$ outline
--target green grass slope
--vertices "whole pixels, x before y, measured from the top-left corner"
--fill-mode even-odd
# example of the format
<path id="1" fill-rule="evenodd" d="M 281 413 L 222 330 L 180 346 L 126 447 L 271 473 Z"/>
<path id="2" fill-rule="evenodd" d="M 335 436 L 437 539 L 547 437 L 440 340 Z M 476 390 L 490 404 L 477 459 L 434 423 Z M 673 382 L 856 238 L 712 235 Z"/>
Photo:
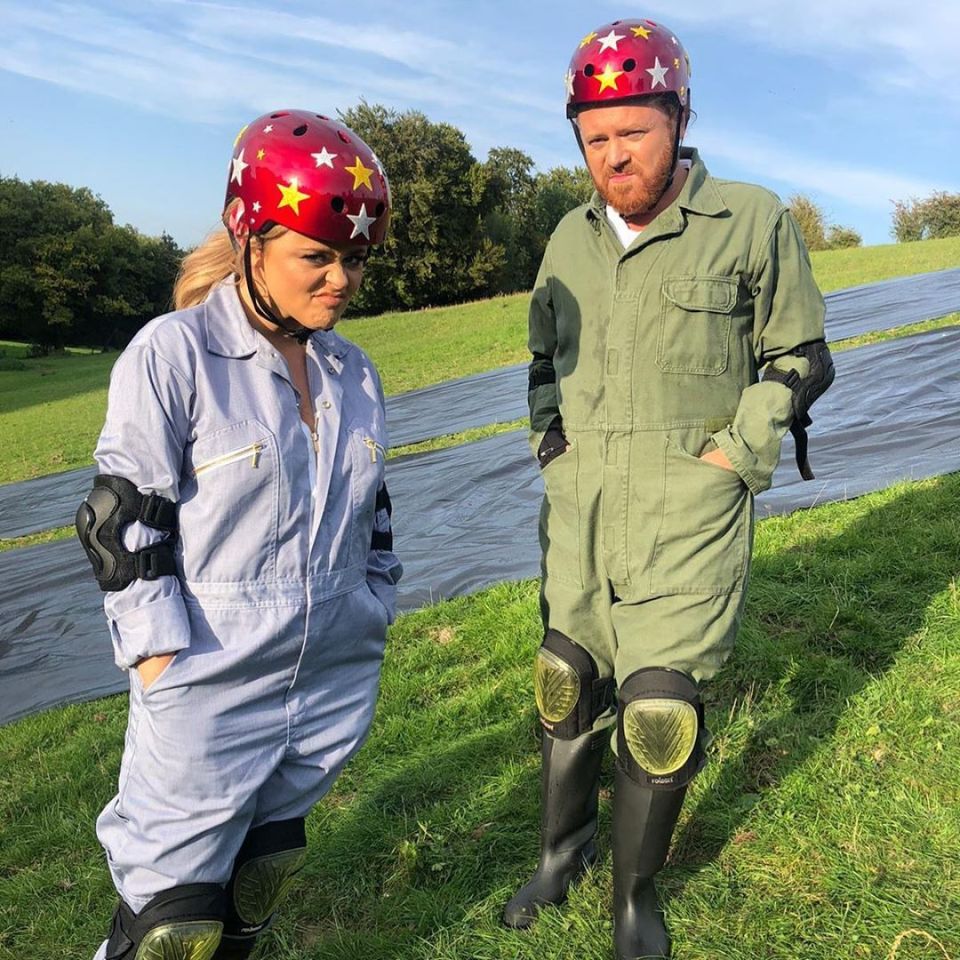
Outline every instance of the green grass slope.
<path id="1" fill-rule="evenodd" d="M 707 692 L 708 723 L 715 735 L 708 766 L 692 785 L 661 886 L 677 960 L 922 960 L 960 956 L 960 534 L 960 476 L 954 475 L 760 523 L 750 599 L 734 655 Z M 287 960 L 603 960 L 611 956 L 609 832 L 611 770 L 605 773 L 601 817 L 601 859 L 562 910 L 547 910 L 530 933 L 508 932 L 497 923 L 502 903 L 535 866 L 538 844 L 539 763 L 530 667 L 540 633 L 535 582 L 504 585 L 402 617 L 389 633 L 381 699 L 370 740 L 308 822 L 310 858 L 269 939 L 269 957 Z M 112 909 L 113 891 L 93 831 L 94 817 L 114 792 L 127 710 L 124 696 L 38 715 L 0 730 L 0 959 L 89 957 Z"/>

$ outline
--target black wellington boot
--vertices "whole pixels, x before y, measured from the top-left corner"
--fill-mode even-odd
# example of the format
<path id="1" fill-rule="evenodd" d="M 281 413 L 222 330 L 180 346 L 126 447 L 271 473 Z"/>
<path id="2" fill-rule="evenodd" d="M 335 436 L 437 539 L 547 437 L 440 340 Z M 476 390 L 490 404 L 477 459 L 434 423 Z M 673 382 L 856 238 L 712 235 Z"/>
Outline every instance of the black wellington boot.
<path id="1" fill-rule="evenodd" d="M 245 960 L 253 956 L 257 943 L 257 937 L 239 938 L 225 936 L 210 960 Z"/>
<path id="2" fill-rule="evenodd" d="M 686 786 L 673 790 L 652 790 L 637 784 L 618 764 L 616 768 L 613 821 L 614 936 L 617 960 L 633 960 L 670 957 L 670 942 L 657 897 L 653 877 L 664 865 L 674 829 L 686 791 Z"/>
<path id="3" fill-rule="evenodd" d="M 502 918 L 505 925 L 514 928 L 525 928 L 531 925 L 543 905 L 559 905 L 565 901 L 569 885 L 595 860 L 600 767 L 610 734 L 609 729 L 586 734 L 573 740 L 558 739 L 544 731 L 542 739 L 541 851 L 538 867 L 531 880 L 520 889 L 506 905 Z"/>

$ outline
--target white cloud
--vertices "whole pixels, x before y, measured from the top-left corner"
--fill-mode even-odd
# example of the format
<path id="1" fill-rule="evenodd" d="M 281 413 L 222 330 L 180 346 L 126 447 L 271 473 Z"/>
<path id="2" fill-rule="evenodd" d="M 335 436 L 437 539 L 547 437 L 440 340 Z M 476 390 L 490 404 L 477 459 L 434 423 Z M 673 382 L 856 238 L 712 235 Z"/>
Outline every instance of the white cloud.
<path id="1" fill-rule="evenodd" d="M 331 111 L 365 98 L 389 106 L 473 110 L 481 114 L 495 111 L 553 113 L 559 103 L 536 93 L 540 74 L 531 67 L 493 60 L 482 43 L 454 42 L 413 30 L 360 20 L 355 24 L 311 14 L 300 15 L 272 8 L 178 0 L 164 0 L 136 8 L 116 7 L 114 13 L 90 6 L 59 4 L 45 10 L 21 6 L 11 9 L 7 22 L 9 40 L 0 50 L 0 68 L 88 92 L 113 97 L 166 114 L 196 120 L 218 121 L 237 110 L 265 109 L 275 105 L 310 104 Z M 506 81 L 491 85 L 491 75 Z"/>

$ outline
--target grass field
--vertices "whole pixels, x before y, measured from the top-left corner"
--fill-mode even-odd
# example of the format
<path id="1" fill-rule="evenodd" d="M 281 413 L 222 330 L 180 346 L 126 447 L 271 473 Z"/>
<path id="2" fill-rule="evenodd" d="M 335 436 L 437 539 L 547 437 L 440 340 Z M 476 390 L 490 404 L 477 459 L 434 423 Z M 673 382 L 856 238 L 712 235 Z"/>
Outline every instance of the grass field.
<path id="1" fill-rule="evenodd" d="M 750 599 L 735 655 L 707 691 L 708 722 L 715 735 L 708 766 L 693 783 L 662 884 L 677 960 L 924 960 L 960 958 L 960 478 L 955 474 L 760 523 Z M 308 821 L 310 859 L 269 940 L 272 960 L 604 960 L 610 957 L 609 768 L 601 808 L 601 860 L 562 910 L 548 910 L 527 935 L 506 931 L 497 924 L 501 904 L 534 867 L 537 854 L 539 765 L 530 666 L 540 636 L 535 582 L 506 585 L 404 616 L 390 631 L 380 704 L 370 741 Z M 94 817 L 114 792 L 127 704 L 121 696 L 52 711 L 0 729 L 0 959 L 89 958 L 112 908 L 113 892 L 93 830 Z"/>
<path id="2" fill-rule="evenodd" d="M 337 329 L 369 351 L 380 369 L 387 393 L 396 393 L 526 360 L 526 293 L 452 307 L 347 320 Z M 102 355 L 71 355 L 49 359 L 19 360 L 27 369 L 0 370 L 0 432 L 6 453 L 0 462 L 0 484 L 88 465 L 104 417 L 108 374 L 117 354 Z M 813 266 L 823 291 L 960 265 L 960 238 L 813 253 Z M 7 345 L 7 357 L 23 354 L 17 345 Z"/>
<path id="3" fill-rule="evenodd" d="M 709 765 L 693 783 L 661 884 L 678 960 L 960 960 L 960 474 L 907 485 L 759 523 L 747 616 L 732 659 L 705 692 L 713 741 Z M 497 924 L 501 905 L 536 865 L 540 769 L 530 667 L 540 636 L 535 581 L 500 586 L 403 616 L 390 630 L 380 703 L 370 741 L 308 821 L 311 856 L 268 941 L 271 960 L 604 960 L 611 956 L 609 837 L 611 769 L 606 770 L 601 805 L 601 859 L 562 910 L 548 910 L 527 935 L 506 931 Z M 115 895 L 92 826 L 97 813 L 114 793 L 126 718 L 125 696 L 45 712 L 0 729 L 0 960 L 87 960 L 102 937 Z M 524 296 L 455 308 L 353 321 L 343 328 L 372 351 L 393 392 L 523 359 Z M 24 477 L 86 463 L 102 414 L 106 374 L 115 356 L 67 356 L 0 373 L 0 433 Z M 819 282 L 827 289 L 960 264 L 960 240 L 814 255 Z"/>

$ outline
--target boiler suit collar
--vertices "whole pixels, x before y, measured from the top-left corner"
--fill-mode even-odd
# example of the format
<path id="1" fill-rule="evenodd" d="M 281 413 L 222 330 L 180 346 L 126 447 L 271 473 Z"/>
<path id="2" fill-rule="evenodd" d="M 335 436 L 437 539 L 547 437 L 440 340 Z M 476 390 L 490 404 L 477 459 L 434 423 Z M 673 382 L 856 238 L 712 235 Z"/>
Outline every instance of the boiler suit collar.
<path id="1" fill-rule="evenodd" d="M 250 357 L 258 352 L 258 335 L 247 319 L 235 283 L 224 279 L 213 289 L 204 304 L 204 327 L 207 351 L 213 354 L 236 359 Z M 313 332 L 308 340 L 320 353 L 341 362 L 350 348 L 350 344 L 333 331 L 320 331 Z"/>
<path id="2" fill-rule="evenodd" d="M 690 160 L 690 169 L 680 193 L 671 206 L 660 212 L 659 217 L 676 208 L 707 216 L 717 216 L 728 212 L 728 208 L 721 195 L 714 180 L 709 173 L 696 148 L 688 147 L 680 147 L 680 160 Z M 595 190 L 586 209 L 586 217 L 595 227 L 605 219 L 606 203 Z"/>

